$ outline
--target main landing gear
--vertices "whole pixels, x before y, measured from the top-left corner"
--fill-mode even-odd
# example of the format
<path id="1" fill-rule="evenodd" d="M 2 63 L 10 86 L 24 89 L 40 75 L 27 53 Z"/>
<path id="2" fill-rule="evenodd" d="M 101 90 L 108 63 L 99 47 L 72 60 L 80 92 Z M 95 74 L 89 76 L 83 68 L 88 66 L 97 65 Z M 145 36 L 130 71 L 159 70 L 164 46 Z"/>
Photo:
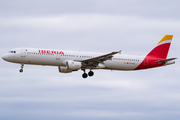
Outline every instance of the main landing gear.
<path id="1" fill-rule="evenodd" d="M 21 64 L 21 69 L 19 71 L 21 74 L 23 71 L 24 64 Z"/>
<path id="2" fill-rule="evenodd" d="M 83 70 L 84 72 L 82 76 L 83 78 L 87 78 L 89 74 L 90 77 L 94 75 L 94 72 L 90 70 L 87 75 L 86 71 L 85 73 L 85 70 Z"/>

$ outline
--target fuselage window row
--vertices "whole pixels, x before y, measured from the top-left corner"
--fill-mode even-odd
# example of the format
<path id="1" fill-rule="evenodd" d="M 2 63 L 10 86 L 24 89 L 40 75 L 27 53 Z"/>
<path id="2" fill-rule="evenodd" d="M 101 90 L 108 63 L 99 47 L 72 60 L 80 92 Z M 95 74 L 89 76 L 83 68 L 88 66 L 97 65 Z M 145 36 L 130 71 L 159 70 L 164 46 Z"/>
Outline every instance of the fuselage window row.
<path id="1" fill-rule="evenodd" d="M 129 59 L 117 58 L 113 58 L 113 60 L 118 60 L 131 61 L 138 61 L 140 60 L 134 59 Z"/>
<path id="2" fill-rule="evenodd" d="M 70 57 L 80 57 L 89 58 L 93 58 L 93 56 L 83 56 L 79 55 L 81 56 L 75 55 L 65 55 L 61 54 L 61 56 Z M 140 60 L 134 59 L 129 59 L 117 58 L 113 58 L 113 60 L 118 60 L 131 61 L 138 61 Z M 31 54 L 42 55 L 55 55 L 53 54 L 41 53 L 27 52 L 27 54 Z M 16 53 L 16 51 L 9 51 L 9 53 Z"/>

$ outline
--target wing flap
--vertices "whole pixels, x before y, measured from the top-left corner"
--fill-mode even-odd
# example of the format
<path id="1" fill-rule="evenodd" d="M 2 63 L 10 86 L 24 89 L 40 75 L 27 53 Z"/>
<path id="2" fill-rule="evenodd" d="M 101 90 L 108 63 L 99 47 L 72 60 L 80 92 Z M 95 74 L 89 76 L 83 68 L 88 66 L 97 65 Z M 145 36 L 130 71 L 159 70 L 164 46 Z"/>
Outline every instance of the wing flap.
<path id="1" fill-rule="evenodd" d="M 113 56 L 114 55 L 121 52 L 118 52 L 120 51 L 116 52 L 112 52 L 108 54 L 103 55 L 88 59 L 83 60 L 81 61 L 83 66 L 86 68 L 88 68 L 97 67 L 99 63 L 102 63 L 107 60 L 111 60 Z"/>
<path id="2" fill-rule="evenodd" d="M 114 54 L 117 54 L 119 52 L 114 52 L 100 56 L 89 59 L 83 60 L 84 62 L 97 61 L 97 62 L 100 61 L 104 61 L 112 58 Z"/>

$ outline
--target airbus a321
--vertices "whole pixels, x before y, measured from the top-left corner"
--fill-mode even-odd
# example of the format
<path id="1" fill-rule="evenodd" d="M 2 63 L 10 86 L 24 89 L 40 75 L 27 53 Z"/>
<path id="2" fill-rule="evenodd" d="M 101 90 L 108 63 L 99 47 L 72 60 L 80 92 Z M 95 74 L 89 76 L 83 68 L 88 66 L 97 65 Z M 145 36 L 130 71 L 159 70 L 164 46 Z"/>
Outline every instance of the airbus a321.
<path id="1" fill-rule="evenodd" d="M 124 55 L 120 53 L 120 51 L 108 53 L 108 54 L 101 53 L 85 52 L 74 51 L 58 50 L 46 49 L 24 48 L 19 48 L 13 49 L 6 53 L 2 56 L 2 59 L 9 62 L 18 63 L 21 65 L 21 69 L 19 70 L 22 74 L 24 64 L 40 65 L 47 66 L 58 66 L 58 68 L 59 72 L 64 73 L 69 73 L 80 70 L 80 69 L 84 72 L 82 75 L 83 78 L 87 78 L 88 76 L 92 77 L 95 73 L 91 70 L 97 69 L 118 70 L 123 70 L 127 71 L 132 70 L 137 70 L 146 69 L 174 64 L 176 58 L 172 58 L 166 59 L 171 43 L 173 36 L 174 35 L 165 35 L 157 44 L 155 48 L 148 53 L 148 54 L 144 56 L 128 55 Z M 86 71 L 88 68 L 89 72 L 87 74 Z"/>

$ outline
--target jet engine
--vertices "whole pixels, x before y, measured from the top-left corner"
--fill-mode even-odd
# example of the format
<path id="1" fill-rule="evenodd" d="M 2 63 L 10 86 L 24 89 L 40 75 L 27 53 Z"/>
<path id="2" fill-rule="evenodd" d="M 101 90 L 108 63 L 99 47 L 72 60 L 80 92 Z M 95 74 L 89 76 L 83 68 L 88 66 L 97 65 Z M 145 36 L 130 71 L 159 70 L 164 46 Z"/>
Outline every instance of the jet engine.
<path id="1" fill-rule="evenodd" d="M 73 71 L 71 70 L 66 67 L 58 66 L 59 72 L 64 73 L 71 73 Z"/>
<path id="2" fill-rule="evenodd" d="M 64 73 L 69 73 L 73 71 L 77 71 L 77 70 L 81 69 L 81 65 L 82 67 L 81 62 L 70 61 L 66 61 L 66 67 L 58 66 L 59 72 Z"/>
<path id="3" fill-rule="evenodd" d="M 81 66 L 81 62 L 67 61 L 66 63 L 66 67 L 71 70 L 75 70 L 76 71 L 80 69 L 82 65 Z"/>

